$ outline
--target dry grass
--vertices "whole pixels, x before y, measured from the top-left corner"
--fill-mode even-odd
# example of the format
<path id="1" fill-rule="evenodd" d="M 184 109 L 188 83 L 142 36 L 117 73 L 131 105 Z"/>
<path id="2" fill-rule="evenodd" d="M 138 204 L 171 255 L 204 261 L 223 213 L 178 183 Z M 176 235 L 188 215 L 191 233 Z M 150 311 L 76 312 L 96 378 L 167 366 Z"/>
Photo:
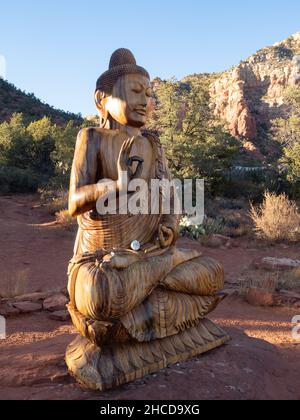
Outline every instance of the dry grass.
<path id="1" fill-rule="evenodd" d="M 268 276 L 264 278 L 256 277 L 255 279 L 251 278 L 241 284 L 240 289 L 240 293 L 242 296 L 246 296 L 245 295 L 249 289 L 253 288 L 258 289 L 260 289 L 271 292 L 275 292 L 277 286 L 278 278 L 278 274 L 277 274 L 273 276 L 275 277 Z"/>
<path id="2" fill-rule="evenodd" d="M 293 291 L 293 290 L 298 291 L 300 291 L 300 268 L 297 268 L 293 270 L 283 274 L 281 278 L 279 279 L 277 287 L 279 290 L 283 289 Z"/>
<path id="3" fill-rule="evenodd" d="M 275 272 L 266 276 L 264 271 L 255 271 L 255 277 L 252 275 L 241 280 L 239 291 L 239 295 L 249 303 L 254 306 L 261 306 L 265 307 L 272 306 L 276 306 L 279 304 L 277 293 L 283 290 L 298 293 L 300 292 L 300 268 L 298 268 L 293 270 L 284 272 Z"/>
<path id="4" fill-rule="evenodd" d="M 28 283 L 29 277 L 28 270 L 20 270 L 13 273 L 9 272 L 6 273 L 4 272 L 1 273 L 0 288 L 0 297 L 5 299 L 12 298 L 26 294 L 27 290 Z"/>
<path id="5" fill-rule="evenodd" d="M 227 227 L 225 231 L 225 235 L 229 236 L 233 238 L 237 238 L 250 235 L 251 234 L 251 230 L 248 224 L 241 224 L 240 226 L 236 227 Z"/>
<path id="6" fill-rule="evenodd" d="M 59 212 L 63 210 L 67 207 L 68 203 L 68 192 L 62 190 L 57 192 L 51 197 L 45 196 L 44 201 L 45 199 L 46 206 L 50 214 L 54 215 Z"/>
<path id="7" fill-rule="evenodd" d="M 61 210 L 55 214 L 57 223 L 58 223 L 63 226 L 69 228 L 73 227 L 76 223 L 76 218 L 73 218 L 70 214 L 68 210 Z"/>
<path id="8" fill-rule="evenodd" d="M 240 290 L 240 295 L 242 295 L 248 303 L 254 306 L 259 306 L 266 307 L 274 305 L 274 292 L 275 292 L 278 279 L 277 277 L 267 277 L 263 279 L 253 279 L 249 280 L 246 284 L 242 284 Z"/>
<path id="9" fill-rule="evenodd" d="M 285 194 L 278 195 L 271 193 L 265 192 L 263 204 L 257 208 L 251 206 L 250 215 L 254 225 L 257 236 L 270 242 L 275 242 L 296 241 L 300 239 L 300 217 L 296 203 L 289 200 Z"/>

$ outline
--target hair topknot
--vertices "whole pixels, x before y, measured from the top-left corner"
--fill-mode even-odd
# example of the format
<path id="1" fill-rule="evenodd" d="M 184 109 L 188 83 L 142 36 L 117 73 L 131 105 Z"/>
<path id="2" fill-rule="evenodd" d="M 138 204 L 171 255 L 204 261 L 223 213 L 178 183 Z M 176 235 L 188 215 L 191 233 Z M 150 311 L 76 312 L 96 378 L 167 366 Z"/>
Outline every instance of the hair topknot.
<path id="1" fill-rule="evenodd" d="M 138 66 L 135 58 L 132 52 L 128 49 L 120 48 L 113 53 L 111 57 L 109 65 L 109 69 L 98 78 L 96 86 L 96 90 L 99 90 L 107 94 L 111 94 L 115 83 L 121 77 L 128 74 L 140 74 L 150 79 L 149 73 L 142 67 Z"/>
<path id="2" fill-rule="evenodd" d="M 109 65 L 109 69 L 122 65 L 130 64 L 133 65 L 137 65 L 136 60 L 132 52 L 128 49 L 124 48 L 120 48 L 113 53 L 111 57 Z"/>

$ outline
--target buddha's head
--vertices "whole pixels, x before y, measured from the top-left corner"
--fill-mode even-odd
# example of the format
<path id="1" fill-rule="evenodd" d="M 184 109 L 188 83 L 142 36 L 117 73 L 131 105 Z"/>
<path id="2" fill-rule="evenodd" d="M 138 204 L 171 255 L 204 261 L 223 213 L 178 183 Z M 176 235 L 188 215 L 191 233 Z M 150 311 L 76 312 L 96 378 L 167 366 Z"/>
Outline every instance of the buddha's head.
<path id="1" fill-rule="evenodd" d="M 119 49 L 113 53 L 110 61 L 109 70 L 99 77 L 96 88 L 95 97 L 96 106 L 99 112 L 102 127 L 112 127 L 114 122 L 124 126 L 138 127 L 139 128 L 145 125 L 152 102 L 152 93 L 149 74 L 144 68 L 137 66 L 136 61 L 132 53 L 126 49 Z"/>

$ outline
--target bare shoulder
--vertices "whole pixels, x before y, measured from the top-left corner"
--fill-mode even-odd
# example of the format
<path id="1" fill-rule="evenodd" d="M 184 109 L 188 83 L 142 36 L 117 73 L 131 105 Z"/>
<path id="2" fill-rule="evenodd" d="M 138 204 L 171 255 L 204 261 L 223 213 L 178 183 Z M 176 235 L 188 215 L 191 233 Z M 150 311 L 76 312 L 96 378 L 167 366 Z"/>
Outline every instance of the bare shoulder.
<path id="1" fill-rule="evenodd" d="M 107 130 L 95 127 L 91 127 L 87 128 L 84 128 L 79 131 L 77 138 L 77 148 L 91 148 L 99 150 L 101 141 L 102 140 L 107 136 Z"/>
<path id="2" fill-rule="evenodd" d="M 83 139 L 81 140 L 88 139 L 102 139 L 114 137 L 117 135 L 121 135 L 119 130 L 110 130 L 102 128 L 96 127 L 91 127 L 87 128 L 82 128 L 78 134 L 78 138 Z"/>

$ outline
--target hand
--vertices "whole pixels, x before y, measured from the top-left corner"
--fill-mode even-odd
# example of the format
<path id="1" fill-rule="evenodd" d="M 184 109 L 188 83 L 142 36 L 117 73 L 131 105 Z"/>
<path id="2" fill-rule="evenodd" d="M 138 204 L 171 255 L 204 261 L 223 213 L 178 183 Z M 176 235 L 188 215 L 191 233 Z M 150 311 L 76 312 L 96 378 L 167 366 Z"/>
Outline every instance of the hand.
<path id="1" fill-rule="evenodd" d="M 161 247 L 166 248 L 172 246 L 175 241 L 175 235 L 172 229 L 169 228 L 161 224 L 159 227 L 159 239 Z"/>
<path id="2" fill-rule="evenodd" d="M 101 268 L 107 268 L 112 269 L 123 270 L 127 268 L 131 265 L 139 261 L 140 261 L 140 256 L 136 254 L 128 252 L 116 252 L 118 253 L 111 252 L 113 253 L 107 255 L 103 257 L 103 262 L 102 260 Z"/>
<path id="3" fill-rule="evenodd" d="M 136 137 L 132 137 L 124 142 L 119 155 L 118 163 L 117 168 L 118 166 L 118 176 L 117 187 L 119 191 L 127 190 L 127 186 L 128 188 L 127 182 L 129 182 L 133 179 L 141 176 L 143 169 L 143 164 L 144 160 L 138 156 L 130 157 L 130 154 Z M 133 162 L 138 162 L 138 166 L 134 174 L 131 168 Z M 125 179 L 127 174 L 127 180 Z"/>

